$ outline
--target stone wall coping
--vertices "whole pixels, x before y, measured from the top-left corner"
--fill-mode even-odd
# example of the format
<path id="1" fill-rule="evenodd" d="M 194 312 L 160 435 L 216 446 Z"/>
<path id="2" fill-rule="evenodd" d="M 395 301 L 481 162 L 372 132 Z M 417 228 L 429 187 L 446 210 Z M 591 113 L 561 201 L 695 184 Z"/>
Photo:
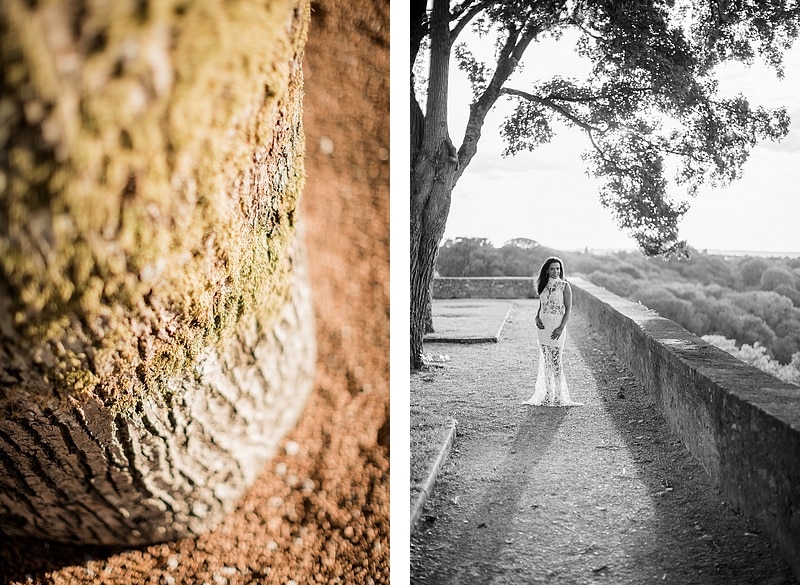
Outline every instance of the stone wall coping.
<path id="1" fill-rule="evenodd" d="M 761 521 L 774 542 L 778 544 L 800 580 L 800 387 L 783 381 L 737 359 L 642 305 L 622 298 L 579 277 L 569 278 L 572 284 L 574 309 L 585 315 L 607 341 L 614 352 L 648 390 L 670 425 L 719 487 L 729 502 Z"/>

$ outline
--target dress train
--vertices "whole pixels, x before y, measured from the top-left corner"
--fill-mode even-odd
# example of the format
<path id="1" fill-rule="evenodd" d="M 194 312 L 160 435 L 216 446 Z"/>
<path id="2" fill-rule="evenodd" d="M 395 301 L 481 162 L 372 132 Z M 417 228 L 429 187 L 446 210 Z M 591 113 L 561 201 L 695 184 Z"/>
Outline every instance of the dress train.
<path id="1" fill-rule="evenodd" d="M 582 404 L 571 399 L 562 364 L 562 348 L 540 344 L 539 366 L 533 395 L 523 403 L 527 405 L 560 407 L 565 406 L 581 406 Z"/>

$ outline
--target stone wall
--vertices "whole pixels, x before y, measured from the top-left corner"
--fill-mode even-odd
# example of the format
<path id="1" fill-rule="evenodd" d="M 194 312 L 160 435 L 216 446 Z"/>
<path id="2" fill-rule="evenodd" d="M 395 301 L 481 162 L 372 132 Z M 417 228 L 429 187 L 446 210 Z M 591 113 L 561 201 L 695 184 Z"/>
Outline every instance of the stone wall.
<path id="1" fill-rule="evenodd" d="M 727 500 L 761 521 L 800 578 L 800 389 L 738 360 L 643 306 L 623 299 L 580 278 L 572 278 L 573 306 L 590 320 L 597 329 L 603 332 L 615 352 L 653 396 L 669 423 L 720 488 Z"/>
<path id="2" fill-rule="evenodd" d="M 439 277 L 434 279 L 433 286 L 433 295 L 435 299 L 481 298 L 512 299 L 517 298 L 537 298 L 533 278 L 523 277 Z"/>

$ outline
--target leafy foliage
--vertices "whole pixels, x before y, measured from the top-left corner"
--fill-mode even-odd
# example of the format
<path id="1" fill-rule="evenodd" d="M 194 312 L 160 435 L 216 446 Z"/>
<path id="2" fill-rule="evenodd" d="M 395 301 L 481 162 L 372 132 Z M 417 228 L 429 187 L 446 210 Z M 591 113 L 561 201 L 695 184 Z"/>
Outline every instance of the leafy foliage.
<path id="1" fill-rule="evenodd" d="M 790 364 L 783 365 L 771 358 L 766 348 L 757 342 L 753 345 L 743 344 L 738 348 L 734 340 L 718 335 L 705 335 L 703 339 L 747 363 L 771 374 L 787 382 L 800 385 L 800 353 L 796 354 Z"/>
<path id="2" fill-rule="evenodd" d="M 800 10 L 794 1 L 715 3 L 614 0 L 569 3 L 512 1 L 466 0 L 450 4 L 453 40 L 469 25 L 476 37 L 492 39 L 496 48 L 490 62 L 481 62 L 463 41 L 454 46 L 455 59 L 472 84 L 471 124 L 482 125 L 486 111 L 502 94 L 517 104 L 500 128 L 506 157 L 551 141 L 557 124 L 580 128 L 588 138 L 584 159 L 590 173 L 601 180 L 600 200 L 620 226 L 634 236 L 645 255 L 686 255 L 686 243 L 679 238 L 678 222 L 688 209 L 688 201 L 703 184 L 723 186 L 738 178 L 753 146 L 764 140 L 780 140 L 788 133 L 789 121 L 785 108 L 768 109 L 751 105 L 744 96 L 720 97 L 715 77 L 717 66 L 733 59 L 749 64 L 759 57 L 782 76 L 782 55 L 797 36 Z M 561 38 L 567 30 L 578 34 L 576 52 L 591 64 L 591 73 L 584 79 L 519 77 L 510 75 L 525 65 L 524 55 L 529 42 L 548 36 Z M 465 167 L 473 155 L 479 130 L 467 132 L 460 162 Z M 686 193 L 679 195 L 674 187 L 682 186 Z"/>
<path id="3" fill-rule="evenodd" d="M 465 71 L 474 93 L 480 93 L 485 90 L 487 84 L 486 75 L 486 65 L 478 61 L 474 56 L 466 43 L 460 43 L 455 48 L 455 55 L 459 64 L 459 68 Z"/>
<path id="4" fill-rule="evenodd" d="M 567 277 L 578 274 L 618 295 L 641 303 L 699 336 L 722 336 L 750 357 L 759 352 L 776 363 L 770 372 L 782 371 L 781 377 L 786 380 L 792 363 L 800 364 L 800 279 L 794 259 L 782 258 L 727 257 L 692 251 L 691 258 L 649 258 L 638 252 L 599 253 L 558 251 L 526 239 L 515 239 L 496 249 L 487 239 L 459 238 L 445 241 L 439 251 L 437 267 L 440 276 L 533 276 L 547 257 L 555 255 L 563 259 Z"/>
<path id="5" fill-rule="evenodd" d="M 477 152 L 483 126 L 499 98 L 515 100 L 518 105 L 503 126 L 507 154 L 533 149 L 551 140 L 558 122 L 584 131 L 587 147 L 584 157 L 589 173 L 600 179 L 600 201 L 648 256 L 686 256 L 687 244 L 679 238 L 678 224 L 699 184 L 725 184 L 739 177 L 752 147 L 761 140 L 780 140 L 788 133 L 789 121 L 785 108 L 767 109 L 751 105 L 742 95 L 731 98 L 718 96 L 715 67 L 732 59 L 749 63 L 759 56 L 782 75 L 782 55 L 798 35 L 800 8 L 795 0 L 712 2 L 661 0 L 579 0 L 575 1 L 485 0 L 414 0 L 410 3 L 411 77 L 410 121 L 411 167 L 411 367 L 420 367 L 426 308 L 437 248 L 444 233 L 453 189 Z M 578 36 L 577 52 L 591 63 L 591 73 L 584 79 L 514 77 L 524 66 L 528 49 L 542 39 L 563 39 L 568 31 Z M 448 131 L 450 65 L 453 57 L 467 74 L 474 93 L 468 106 L 469 114 L 460 147 L 453 143 Z M 495 51 L 488 62 L 481 62 L 460 36 L 470 27 L 475 38 L 493 41 Z M 685 188 L 686 195 L 673 195 L 672 183 Z M 427 71 L 419 62 L 430 56 Z M 528 71 L 535 73 L 536 61 L 531 62 Z"/>

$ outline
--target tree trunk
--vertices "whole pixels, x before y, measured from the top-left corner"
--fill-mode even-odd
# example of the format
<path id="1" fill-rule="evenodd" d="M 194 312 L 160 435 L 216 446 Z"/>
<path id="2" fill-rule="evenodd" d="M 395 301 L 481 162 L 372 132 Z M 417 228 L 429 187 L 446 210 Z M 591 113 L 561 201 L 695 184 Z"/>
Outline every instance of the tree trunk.
<path id="1" fill-rule="evenodd" d="M 429 290 L 427 306 L 425 312 L 425 334 L 436 332 L 433 325 L 432 310 L 432 299 L 433 301 L 432 285 L 430 292 Z"/>
<path id="2" fill-rule="evenodd" d="M 3 67 L 0 176 L 3 204 L 0 213 L 0 531 L 79 543 L 135 545 L 199 534 L 214 526 L 252 483 L 302 409 L 313 382 L 315 355 L 313 315 L 296 207 L 303 184 L 302 57 L 310 8 L 305 0 L 245 1 L 222 4 L 208 0 L 181 6 L 119 2 L 111 12 L 91 2 L 34 3 L 10 0 L 0 6 Z"/>
<path id="3" fill-rule="evenodd" d="M 434 0 L 431 18 L 431 58 L 425 120 L 412 93 L 411 113 L 412 135 L 411 195 L 410 266 L 410 332 L 411 336 L 410 351 L 411 369 L 419 369 L 422 365 L 423 340 L 426 328 L 426 312 L 429 307 L 431 289 L 439 243 L 444 233 L 449 210 L 454 178 L 458 168 L 458 155 L 449 137 L 447 122 L 448 81 L 450 52 L 449 11 L 449 0 Z"/>
<path id="4" fill-rule="evenodd" d="M 508 30 L 508 35 L 499 51 L 497 67 L 486 89 L 472 104 L 463 142 L 457 153 L 448 136 L 447 121 L 448 75 L 451 41 L 449 2 L 445 0 L 435 0 L 430 20 L 431 60 L 429 71 L 428 100 L 425 117 L 414 97 L 412 80 L 411 128 L 411 152 L 412 158 L 411 197 L 411 367 L 416 370 L 422 366 L 423 337 L 426 331 L 432 329 L 431 307 L 433 278 L 439 243 L 444 233 L 450 205 L 452 190 L 476 153 L 485 118 L 501 94 L 503 85 L 514 70 L 528 46 L 540 31 L 536 24 L 531 24 Z M 414 3 L 412 13 L 412 58 L 416 55 L 423 32 L 421 6 Z"/>
<path id="5" fill-rule="evenodd" d="M 438 247 L 445 230 L 450 204 L 453 178 L 457 165 L 454 148 L 448 139 L 435 153 L 428 153 L 423 150 L 419 152 L 412 179 L 412 200 L 425 200 L 415 226 L 413 219 L 411 236 L 412 252 L 410 278 L 411 296 L 410 300 L 411 318 L 411 367 L 418 370 L 422 365 L 423 340 L 426 329 L 426 313 L 430 307 L 430 297 Z"/>

